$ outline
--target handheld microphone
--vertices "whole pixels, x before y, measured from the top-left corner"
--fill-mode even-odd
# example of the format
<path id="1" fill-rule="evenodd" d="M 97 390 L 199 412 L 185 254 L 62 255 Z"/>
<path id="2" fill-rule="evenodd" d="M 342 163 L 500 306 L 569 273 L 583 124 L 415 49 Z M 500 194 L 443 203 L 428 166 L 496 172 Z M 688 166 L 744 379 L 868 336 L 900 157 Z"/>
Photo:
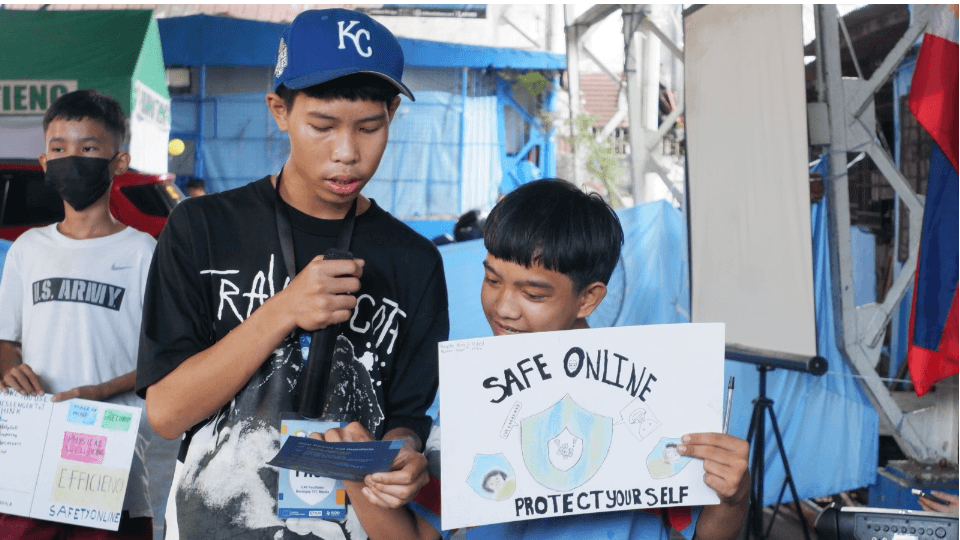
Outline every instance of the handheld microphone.
<path id="1" fill-rule="evenodd" d="M 302 381 L 299 414 L 305 418 L 316 419 L 322 415 L 323 403 L 330 377 L 332 358 L 341 324 L 334 324 L 312 332 L 305 373 Z M 324 254 L 324 260 L 349 260 L 354 258 L 351 252 L 336 248 L 330 248 Z"/>

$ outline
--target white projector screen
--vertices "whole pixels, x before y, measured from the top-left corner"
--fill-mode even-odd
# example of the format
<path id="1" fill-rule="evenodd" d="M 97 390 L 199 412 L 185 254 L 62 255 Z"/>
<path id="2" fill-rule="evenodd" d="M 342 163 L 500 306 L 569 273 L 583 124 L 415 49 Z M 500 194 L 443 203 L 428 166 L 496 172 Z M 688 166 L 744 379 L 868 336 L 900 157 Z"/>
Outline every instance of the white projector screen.
<path id="1" fill-rule="evenodd" d="M 685 75 L 691 291 L 691 322 L 725 322 L 727 343 L 771 351 L 808 356 L 816 355 L 816 334 L 813 289 L 805 95 L 801 11 L 800 5 L 707 5 L 685 16 Z"/>

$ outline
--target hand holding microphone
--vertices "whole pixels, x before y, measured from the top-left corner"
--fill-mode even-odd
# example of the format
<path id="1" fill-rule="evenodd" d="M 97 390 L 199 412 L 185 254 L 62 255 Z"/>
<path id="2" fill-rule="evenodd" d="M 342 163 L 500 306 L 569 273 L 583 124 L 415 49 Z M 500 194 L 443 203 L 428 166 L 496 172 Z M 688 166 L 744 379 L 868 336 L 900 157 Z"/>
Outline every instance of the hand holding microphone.
<path id="1" fill-rule="evenodd" d="M 323 400 L 330 377 L 331 362 L 334 347 L 340 334 L 340 323 L 346 320 L 356 304 L 356 298 L 351 294 L 360 289 L 360 275 L 363 266 L 355 267 L 356 272 L 335 276 L 339 280 L 346 278 L 347 290 L 334 293 L 350 299 L 350 306 L 347 316 L 325 326 L 310 333 L 310 351 L 306 359 L 307 366 L 301 386 L 299 414 L 305 418 L 319 418 L 323 411 Z M 352 253 L 342 249 L 330 248 L 323 254 L 324 258 L 318 262 L 340 261 L 355 263 Z M 354 280 L 357 287 L 351 291 L 349 286 Z M 319 259 L 314 259 L 307 268 L 317 263 Z M 332 270 L 336 267 L 327 264 Z"/>

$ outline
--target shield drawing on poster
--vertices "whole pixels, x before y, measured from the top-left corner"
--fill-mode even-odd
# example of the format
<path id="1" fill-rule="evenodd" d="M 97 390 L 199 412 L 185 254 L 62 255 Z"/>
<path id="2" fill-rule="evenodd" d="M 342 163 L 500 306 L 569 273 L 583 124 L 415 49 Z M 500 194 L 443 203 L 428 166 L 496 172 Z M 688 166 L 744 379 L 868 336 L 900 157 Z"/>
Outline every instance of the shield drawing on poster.
<path id="1" fill-rule="evenodd" d="M 594 414 L 582 408 L 568 395 L 548 409 L 523 420 L 521 424 L 521 445 L 524 462 L 532 477 L 543 486 L 558 491 L 570 490 L 588 481 L 599 469 L 610 448 L 613 429 L 612 418 Z"/>

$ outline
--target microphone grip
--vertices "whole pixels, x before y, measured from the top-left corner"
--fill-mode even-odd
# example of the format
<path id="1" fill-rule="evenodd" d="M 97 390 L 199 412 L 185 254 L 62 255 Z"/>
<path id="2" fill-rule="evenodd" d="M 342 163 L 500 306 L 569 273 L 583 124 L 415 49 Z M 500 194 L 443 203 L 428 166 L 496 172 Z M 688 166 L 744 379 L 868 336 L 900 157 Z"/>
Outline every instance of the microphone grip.
<path id="1" fill-rule="evenodd" d="M 311 333 L 311 340 L 301 394 L 299 413 L 305 418 L 316 419 L 322 415 L 323 403 L 329 379 L 331 368 L 331 358 L 333 354 L 340 324 L 331 326 Z"/>
<path id="2" fill-rule="evenodd" d="M 317 419 L 323 414 L 323 403 L 329 381 L 332 365 L 332 359 L 341 324 L 336 324 L 312 332 L 306 367 L 301 387 L 301 397 L 299 407 L 299 413 L 303 418 Z M 336 248 L 330 248 L 324 254 L 324 260 L 335 260 L 354 259 L 353 255 L 348 251 Z"/>

